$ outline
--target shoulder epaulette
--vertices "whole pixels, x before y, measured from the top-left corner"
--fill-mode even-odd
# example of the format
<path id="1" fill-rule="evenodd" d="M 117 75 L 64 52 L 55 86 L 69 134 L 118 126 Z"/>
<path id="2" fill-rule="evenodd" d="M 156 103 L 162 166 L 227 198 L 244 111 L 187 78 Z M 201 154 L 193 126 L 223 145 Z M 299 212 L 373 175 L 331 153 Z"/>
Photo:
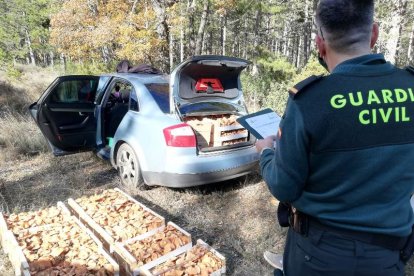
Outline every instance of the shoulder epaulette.
<path id="1" fill-rule="evenodd" d="M 323 75 L 319 75 L 317 76 L 313 75 L 298 83 L 293 87 L 289 89 L 289 93 L 294 97 L 301 93 L 300 92 L 304 90 L 304 88 L 317 81 L 323 78 Z"/>
<path id="2" fill-rule="evenodd" d="M 406 70 L 412 74 L 414 74 L 414 66 L 407 66 L 406 68 L 405 66 L 405 70 Z"/>

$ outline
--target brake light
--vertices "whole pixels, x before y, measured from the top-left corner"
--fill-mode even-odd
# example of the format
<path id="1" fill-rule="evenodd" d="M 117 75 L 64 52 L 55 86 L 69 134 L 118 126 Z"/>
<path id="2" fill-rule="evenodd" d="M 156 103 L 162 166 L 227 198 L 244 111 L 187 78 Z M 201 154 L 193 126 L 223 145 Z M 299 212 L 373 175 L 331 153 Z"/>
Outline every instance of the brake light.
<path id="1" fill-rule="evenodd" d="M 184 124 L 180 124 L 165 128 L 163 131 L 165 139 L 167 146 L 176 147 L 195 147 L 196 145 L 196 138 L 193 129 L 189 125 L 182 123 Z"/>

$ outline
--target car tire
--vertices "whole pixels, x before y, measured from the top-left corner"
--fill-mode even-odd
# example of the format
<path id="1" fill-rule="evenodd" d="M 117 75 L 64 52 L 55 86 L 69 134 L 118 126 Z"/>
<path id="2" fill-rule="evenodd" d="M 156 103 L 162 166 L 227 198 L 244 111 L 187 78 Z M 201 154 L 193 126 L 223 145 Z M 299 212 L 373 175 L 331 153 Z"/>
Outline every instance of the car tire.
<path id="1" fill-rule="evenodd" d="M 137 155 L 130 145 L 124 143 L 118 148 L 116 156 L 116 163 L 121 182 L 121 187 L 125 189 L 130 192 L 132 192 L 137 189 L 145 189 L 145 184 L 141 172 Z"/>

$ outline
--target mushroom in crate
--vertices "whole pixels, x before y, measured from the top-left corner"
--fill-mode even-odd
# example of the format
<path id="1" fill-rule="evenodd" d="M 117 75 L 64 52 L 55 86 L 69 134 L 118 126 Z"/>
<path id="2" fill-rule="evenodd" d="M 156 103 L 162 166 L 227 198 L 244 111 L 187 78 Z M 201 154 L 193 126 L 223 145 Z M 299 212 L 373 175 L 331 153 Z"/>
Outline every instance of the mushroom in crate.
<path id="1" fill-rule="evenodd" d="M 6 230 L 11 230 L 14 234 L 19 232 L 19 231 L 33 227 L 37 227 L 47 225 L 63 223 L 65 215 L 69 215 L 68 211 L 60 206 L 54 207 L 54 206 L 49 208 L 36 211 L 17 213 L 19 214 L 9 214 L 11 215 L 4 214 L 0 217 L 2 226 L 0 227 L 2 232 Z"/>
<path id="2" fill-rule="evenodd" d="M 160 216 L 145 206 L 135 200 L 117 188 L 112 190 L 104 190 L 102 193 L 87 197 L 82 197 L 75 200 L 69 199 L 68 204 L 72 211 L 78 217 L 93 231 L 98 233 L 102 238 L 104 245 L 107 249 L 116 242 L 123 242 L 130 239 L 144 235 L 150 235 L 158 229 L 164 226 L 165 222 L 164 218 Z"/>
<path id="3" fill-rule="evenodd" d="M 35 275 L 39 276 L 46 275 L 108 275 L 106 276 L 118 275 L 118 266 L 113 259 L 108 256 L 103 250 L 101 244 L 94 238 L 92 233 L 87 230 L 72 217 L 68 219 L 59 225 L 48 225 L 26 229 L 18 232 L 16 235 L 14 250 L 9 254 L 14 263 L 27 263 L 30 275 Z M 19 255 L 17 251 L 21 251 L 23 255 Z M 14 256 L 20 256 L 19 260 Z"/>
<path id="4" fill-rule="evenodd" d="M 224 275 L 226 270 L 225 259 L 222 255 L 201 240 L 198 240 L 196 245 L 188 251 L 182 254 L 172 258 L 163 263 L 143 272 L 143 275 L 152 276 L 167 276 L 180 275 L 185 276 L 189 275 L 200 276 L 213 276 Z"/>
<path id="5" fill-rule="evenodd" d="M 163 230 L 143 239 L 134 239 L 127 241 L 124 243 L 118 243 L 114 248 L 114 255 L 120 265 L 128 275 L 140 275 L 142 270 L 153 267 L 163 262 L 172 257 L 180 254 L 192 248 L 191 235 L 170 221 L 167 226 Z"/>

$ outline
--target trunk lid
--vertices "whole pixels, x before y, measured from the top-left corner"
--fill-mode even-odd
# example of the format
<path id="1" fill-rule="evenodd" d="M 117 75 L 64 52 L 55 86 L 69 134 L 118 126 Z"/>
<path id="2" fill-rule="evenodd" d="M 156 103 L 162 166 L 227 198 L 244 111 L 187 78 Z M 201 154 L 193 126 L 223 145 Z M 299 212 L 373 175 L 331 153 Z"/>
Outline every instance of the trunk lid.
<path id="1" fill-rule="evenodd" d="M 170 79 L 171 111 L 179 116 L 183 122 L 191 126 L 196 134 L 197 146 L 200 152 L 206 153 L 216 151 L 233 149 L 252 145 L 249 133 L 242 126 L 237 123 L 236 118 L 247 113 L 244 102 L 240 79 L 240 74 L 250 63 L 245 60 L 231 57 L 206 55 L 208 56 L 196 56 L 178 65 L 171 75 Z"/>
<path id="2" fill-rule="evenodd" d="M 240 81 L 240 74 L 250 63 L 246 60 L 232 57 L 208 55 L 202 56 L 195 56 L 185 61 L 176 67 L 172 73 L 170 79 L 171 111 L 185 116 L 189 113 L 197 111 L 190 108 L 191 112 L 185 109 L 185 106 L 191 105 L 195 103 L 214 103 L 216 106 L 215 111 L 220 112 L 217 108 L 217 104 L 225 104 L 223 112 L 228 112 L 228 107 L 232 105 L 235 112 L 241 112 L 245 111 L 244 101 Z"/>

